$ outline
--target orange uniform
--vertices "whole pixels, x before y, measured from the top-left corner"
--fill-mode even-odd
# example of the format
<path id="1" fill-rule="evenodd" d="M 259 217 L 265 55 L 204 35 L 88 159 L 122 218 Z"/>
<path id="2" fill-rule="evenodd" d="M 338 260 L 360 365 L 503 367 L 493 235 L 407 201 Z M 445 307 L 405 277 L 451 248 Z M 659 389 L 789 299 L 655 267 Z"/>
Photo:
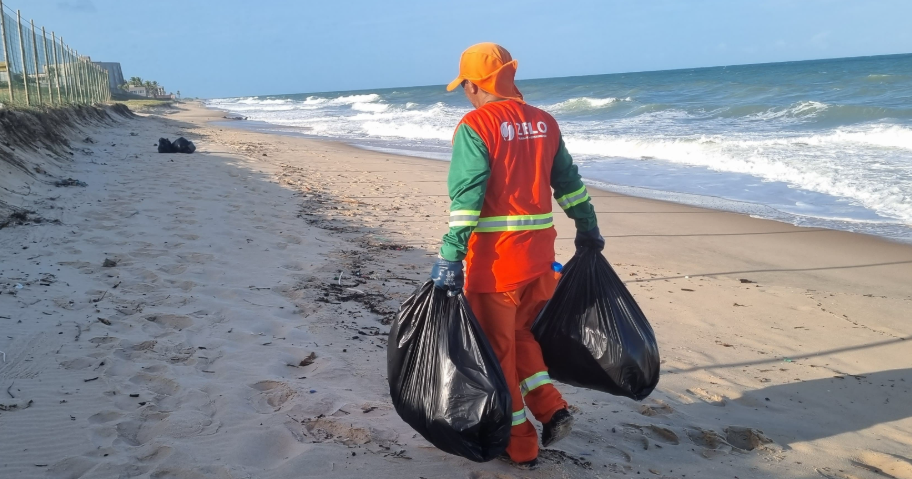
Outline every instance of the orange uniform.
<path id="1" fill-rule="evenodd" d="M 450 229 L 443 239 L 440 256 L 446 262 L 466 261 L 465 295 L 500 362 L 511 393 L 513 408 L 513 427 L 507 452 L 513 461 L 520 463 L 535 460 L 538 455 L 538 437 L 525 412 L 527 406 L 537 420 L 547 424 L 553 414 L 568 406 L 551 382 L 540 349 L 531 332 L 532 322 L 553 294 L 558 278 L 552 270 L 556 232 L 553 226 L 552 195 L 568 215 L 575 220 L 578 231 L 588 231 L 596 227 L 596 220 L 587 191 L 563 142 L 557 122 L 548 113 L 526 104 L 513 82 L 516 64 L 502 48 L 491 44 L 481 44 L 481 53 L 469 49 L 463 56 L 460 77 L 450 85 L 450 90 L 465 78 L 503 99 L 486 103 L 466 115 L 455 130 L 448 186 L 451 199 Z M 475 66 L 483 70 L 494 65 L 497 69 L 481 77 L 461 76 Z"/>

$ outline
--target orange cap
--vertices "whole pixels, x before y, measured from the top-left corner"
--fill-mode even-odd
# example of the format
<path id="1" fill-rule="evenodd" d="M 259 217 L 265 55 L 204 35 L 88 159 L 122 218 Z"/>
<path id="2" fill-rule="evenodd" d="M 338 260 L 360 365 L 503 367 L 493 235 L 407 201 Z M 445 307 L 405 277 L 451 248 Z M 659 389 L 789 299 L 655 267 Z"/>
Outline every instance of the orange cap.
<path id="1" fill-rule="evenodd" d="M 487 42 L 477 44 L 470 47 L 463 52 L 460 59 L 459 76 L 447 86 L 447 90 L 451 91 L 458 87 L 465 80 L 469 80 L 477 85 L 483 90 L 499 97 L 523 101 L 523 96 L 515 85 L 514 80 L 518 62 L 514 60 L 506 49 L 494 43 Z"/>

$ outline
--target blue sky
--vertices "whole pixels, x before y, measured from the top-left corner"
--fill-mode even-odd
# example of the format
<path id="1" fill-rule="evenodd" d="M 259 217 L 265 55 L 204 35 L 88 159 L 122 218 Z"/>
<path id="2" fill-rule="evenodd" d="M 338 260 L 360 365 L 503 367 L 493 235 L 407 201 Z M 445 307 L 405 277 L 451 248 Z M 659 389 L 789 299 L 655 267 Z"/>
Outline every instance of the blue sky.
<path id="1" fill-rule="evenodd" d="M 5 0 L 6 5 L 63 36 L 69 45 L 99 61 L 121 61 L 125 75 L 157 80 L 172 91 L 179 89 L 184 96 L 221 97 L 445 84 L 455 76 L 460 52 L 469 44 L 492 40 L 507 47 L 520 62 L 518 78 L 538 78 L 912 52 L 912 0 L 660 0 L 470 1 L 346 0 L 324 1 L 157 0 L 150 2 L 102 0 Z"/>

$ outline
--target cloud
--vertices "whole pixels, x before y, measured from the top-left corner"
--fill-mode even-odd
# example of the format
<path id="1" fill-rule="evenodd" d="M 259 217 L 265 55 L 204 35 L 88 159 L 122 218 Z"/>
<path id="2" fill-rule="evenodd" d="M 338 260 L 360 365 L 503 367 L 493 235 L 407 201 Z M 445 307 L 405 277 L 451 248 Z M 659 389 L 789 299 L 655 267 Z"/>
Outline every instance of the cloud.
<path id="1" fill-rule="evenodd" d="M 92 13 L 97 11 L 97 10 L 92 0 L 75 0 L 71 1 L 62 1 L 57 3 L 58 8 L 69 11 L 85 13 Z"/>

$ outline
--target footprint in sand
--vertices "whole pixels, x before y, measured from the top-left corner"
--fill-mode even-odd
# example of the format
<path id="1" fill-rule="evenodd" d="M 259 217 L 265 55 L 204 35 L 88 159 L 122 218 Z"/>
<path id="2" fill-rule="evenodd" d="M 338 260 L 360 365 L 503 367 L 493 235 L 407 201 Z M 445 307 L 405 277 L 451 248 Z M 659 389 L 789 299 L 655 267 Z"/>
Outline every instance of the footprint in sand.
<path id="1" fill-rule="evenodd" d="M 71 370 L 80 370 L 85 369 L 92 366 L 96 364 L 96 362 L 93 358 L 84 357 L 62 362 L 60 364 L 64 369 Z"/>
<path id="2" fill-rule="evenodd" d="M 671 429 L 655 425 L 625 424 L 625 435 L 637 436 L 643 439 L 638 439 L 637 442 L 642 442 L 645 438 L 644 449 L 648 449 L 650 440 L 654 442 L 671 445 L 678 445 L 680 442 L 678 435 Z"/>
<path id="3" fill-rule="evenodd" d="M 103 463 L 91 471 L 91 477 L 106 478 L 108 477 L 127 478 L 139 477 L 149 472 L 151 466 L 145 466 L 128 463 L 114 464 L 116 463 Z M 79 476 L 61 476 L 64 477 L 81 477 Z"/>
<path id="4" fill-rule="evenodd" d="M 172 314 L 153 314 L 145 316 L 145 319 L 162 327 L 165 328 L 181 330 L 185 329 L 193 325 L 193 320 L 189 316 Z"/>
<path id="5" fill-rule="evenodd" d="M 900 479 L 912 479 L 912 459 L 907 458 L 899 455 L 883 453 L 872 451 L 863 451 L 856 457 L 850 460 L 851 464 L 857 467 L 874 473 L 887 478 Z"/>
<path id="6" fill-rule="evenodd" d="M 758 449 L 776 449 L 775 444 L 771 439 L 764 435 L 762 431 L 753 428 L 737 426 L 730 426 L 724 429 L 726 435 L 725 439 L 733 447 L 746 451 L 752 451 Z"/>
<path id="7" fill-rule="evenodd" d="M 177 254 L 177 256 L 184 261 L 190 263 L 203 264 L 208 262 L 214 259 L 214 256 L 210 254 L 197 253 L 193 252 Z"/>
<path id="8" fill-rule="evenodd" d="M 166 256 L 169 254 L 169 250 L 164 249 L 148 247 L 144 247 L 129 253 L 130 256 L 136 258 L 142 258 L 151 259 Z"/>
<path id="9" fill-rule="evenodd" d="M 701 454 L 703 457 L 710 458 L 731 453 L 732 447 L 721 435 L 714 431 L 696 427 L 694 428 L 688 428 L 686 432 L 688 437 L 694 444 L 703 448 Z"/>
<path id="10" fill-rule="evenodd" d="M 84 475 L 97 465 L 96 461 L 86 457 L 74 456 L 62 460 L 50 466 L 46 472 L 47 477 L 56 478 L 78 478 Z M 99 478 L 104 476 L 95 476 Z"/>
<path id="11" fill-rule="evenodd" d="M 177 288 L 184 292 L 188 292 L 192 290 L 192 289 L 198 285 L 194 282 L 190 281 L 166 280 L 165 281 L 169 286 Z"/>
<path id="12" fill-rule="evenodd" d="M 174 395 L 180 388 L 176 382 L 168 378 L 158 375 L 143 373 L 139 373 L 128 380 L 133 384 L 144 387 L 157 395 L 170 396 Z"/>
<path id="13" fill-rule="evenodd" d="M 302 240 L 300 237 L 292 235 L 281 235 L 281 236 L 286 243 L 293 244 L 302 244 Z"/>
<path id="14" fill-rule="evenodd" d="M 88 422 L 91 424 L 101 424 L 106 423 L 120 419 L 123 415 L 122 413 L 115 411 L 106 411 L 104 412 L 96 413 L 88 418 Z"/>
<path id="15" fill-rule="evenodd" d="M 159 270 L 160 271 L 170 275 L 178 275 L 184 273 L 187 269 L 189 265 L 183 264 L 172 264 L 170 265 L 165 265 L 160 267 Z"/>
<path id="16" fill-rule="evenodd" d="M 157 463 L 169 457 L 173 452 L 173 448 L 169 446 L 165 446 L 159 445 L 143 451 L 138 452 L 135 457 L 137 461 L 144 464 L 151 463 Z"/>
<path id="17" fill-rule="evenodd" d="M 539 459 L 546 466 L 550 464 L 559 465 L 566 465 L 571 464 L 587 470 L 592 469 L 592 464 L 589 460 L 566 453 L 566 452 L 554 449 L 541 449 L 539 453 Z M 600 455 L 598 460 L 610 460 L 601 455 Z"/>
<path id="18" fill-rule="evenodd" d="M 726 402 L 725 397 L 718 394 L 708 392 L 704 389 L 700 388 L 695 388 L 691 389 L 687 389 L 687 392 L 709 404 L 716 406 L 725 406 Z"/>
<path id="19" fill-rule="evenodd" d="M 250 403 L 257 412 L 262 413 L 270 413 L 279 411 L 284 404 L 296 394 L 294 390 L 285 383 L 278 381 L 267 380 L 261 381 L 250 386 L 250 387 L 258 392 L 251 398 Z"/>
<path id="20" fill-rule="evenodd" d="M 129 421 L 125 421 L 117 424 L 116 429 L 118 439 L 130 446 L 136 447 L 144 444 L 153 437 L 148 433 L 148 428 L 144 428 L 146 421 L 140 421 L 133 420 Z"/>
<path id="21" fill-rule="evenodd" d="M 668 415 L 674 412 L 674 409 L 670 406 L 662 401 L 654 399 L 650 401 L 653 403 L 648 405 L 646 404 L 640 405 L 639 410 L 640 414 L 650 417 L 664 415 Z"/>

